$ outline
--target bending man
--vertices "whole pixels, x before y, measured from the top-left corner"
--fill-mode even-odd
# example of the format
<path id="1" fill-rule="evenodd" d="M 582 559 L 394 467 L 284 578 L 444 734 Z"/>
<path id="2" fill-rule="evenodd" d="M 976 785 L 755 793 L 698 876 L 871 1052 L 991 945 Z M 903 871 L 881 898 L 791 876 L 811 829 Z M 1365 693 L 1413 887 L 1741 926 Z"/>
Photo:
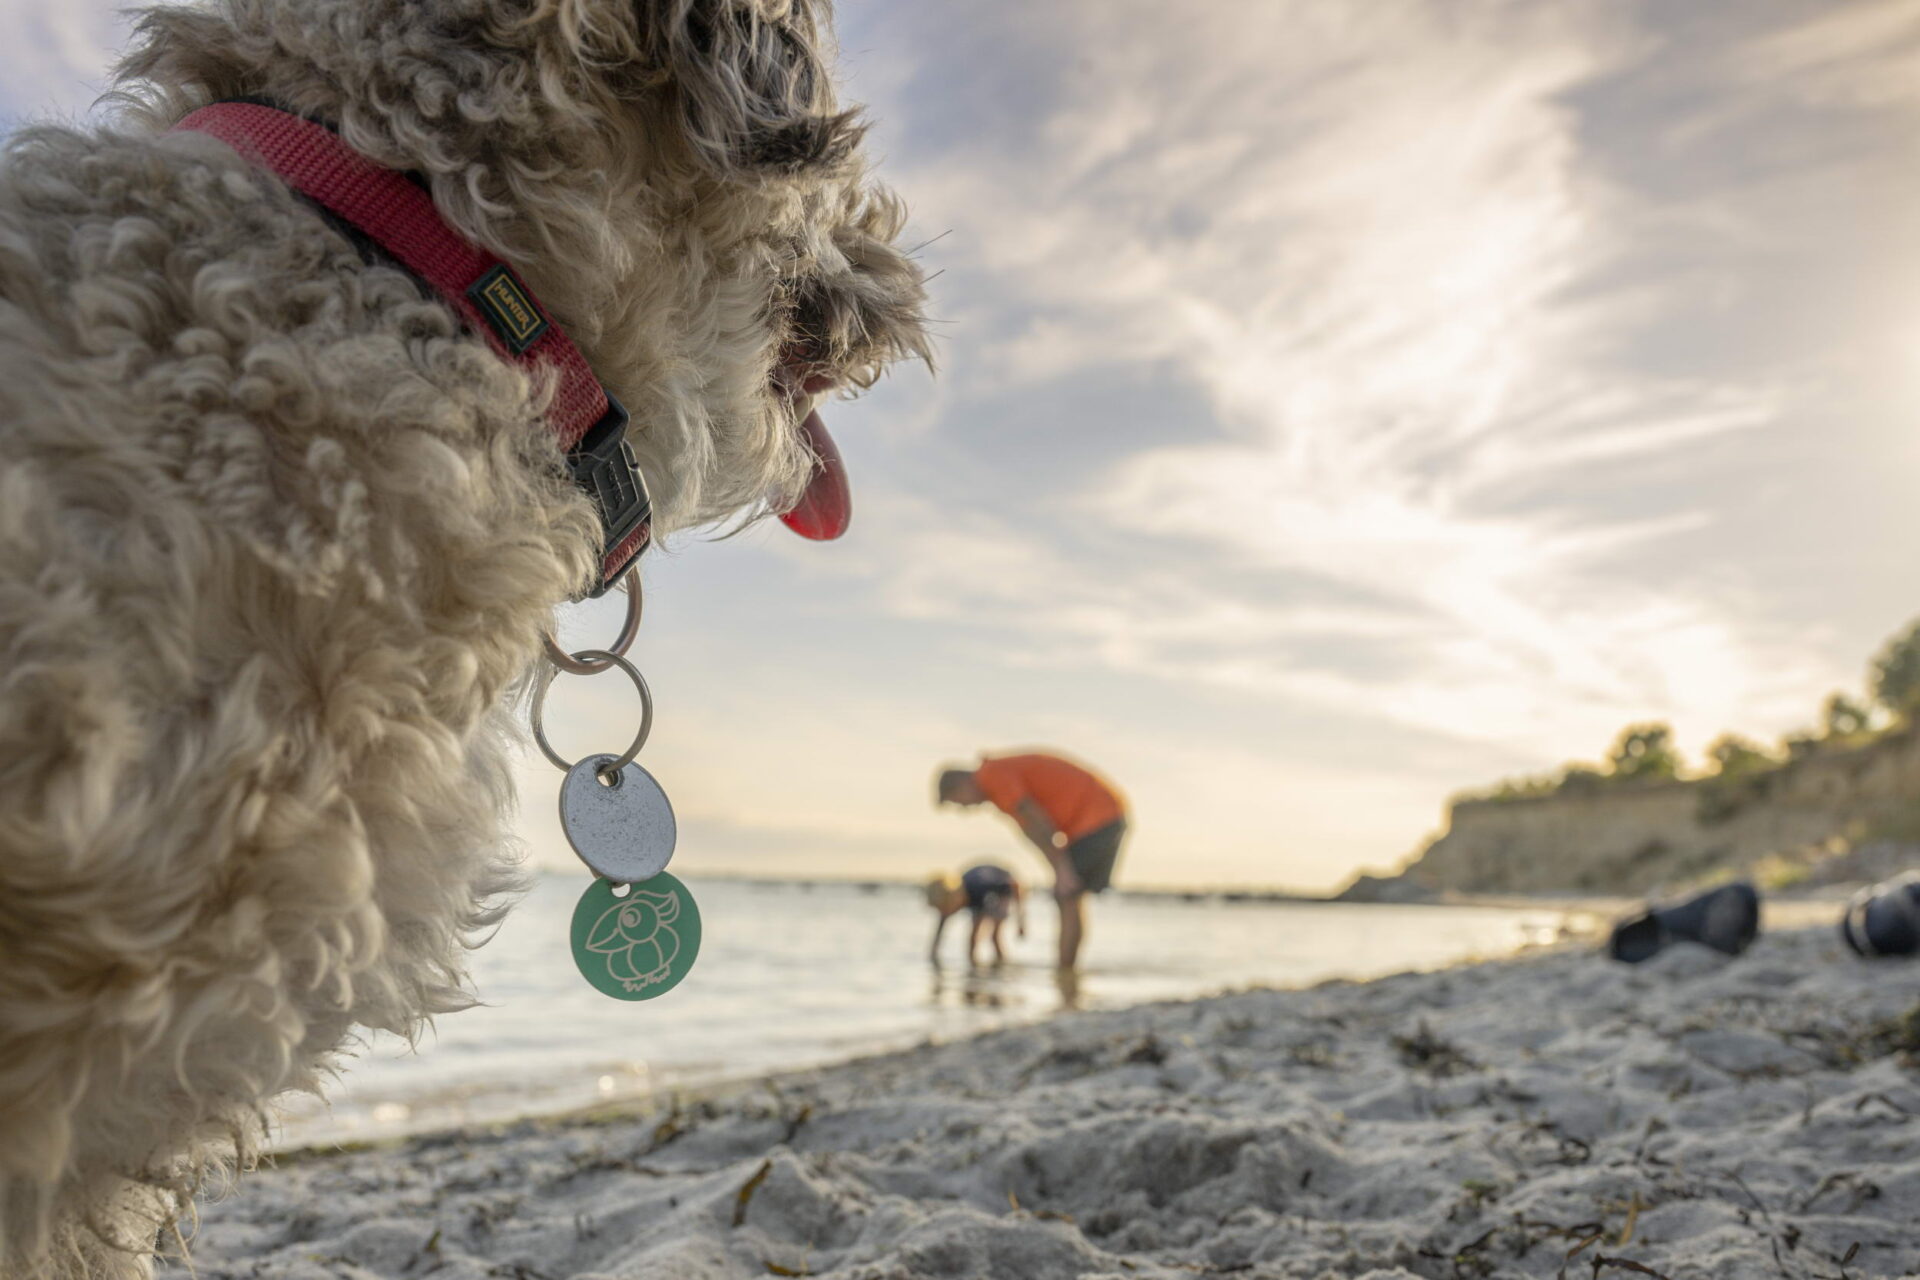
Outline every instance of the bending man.
<path id="1" fill-rule="evenodd" d="M 1127 830 L 1125 802 L 1116 788 L 1087 768 L 1052 754 L 1036 752 L 985 758 L 975 768 L 946 767 L 937 782 L 937 801 L 969 807 L 990 803 L 1011 817 L 1053 870 L 1055 898 L 1060 910 L 1059 968 L 1073 970 L 1085 935 L 1084 895 L 1107 889 Z"/>

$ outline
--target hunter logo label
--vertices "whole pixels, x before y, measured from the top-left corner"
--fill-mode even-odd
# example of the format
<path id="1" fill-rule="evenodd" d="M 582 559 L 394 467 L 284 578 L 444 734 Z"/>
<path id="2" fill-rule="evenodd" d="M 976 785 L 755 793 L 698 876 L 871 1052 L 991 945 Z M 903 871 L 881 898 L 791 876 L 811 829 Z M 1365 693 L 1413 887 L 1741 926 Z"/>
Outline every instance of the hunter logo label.
<path id="1" fill-rule="evenodd" d="M 514 354 L 521 354 L 549 328 L 549 322 L 533 302 L 531 297 L 506 265 L 502 264 L 493 268 L 468 289 L 468 296 Z"/>
<path id="2" fill-rule="evenodd" d="M 579 900 L 572 919 L 571 944 L 577 967 L 591 985 L 612 998 L 633 1001 L 652 999 L 675 987 L 691 970 L 701 943 L 700 915 L 689 890 L 671 874 L 662 873 L 638 884 L 623 885 L 598 877 Z"/>

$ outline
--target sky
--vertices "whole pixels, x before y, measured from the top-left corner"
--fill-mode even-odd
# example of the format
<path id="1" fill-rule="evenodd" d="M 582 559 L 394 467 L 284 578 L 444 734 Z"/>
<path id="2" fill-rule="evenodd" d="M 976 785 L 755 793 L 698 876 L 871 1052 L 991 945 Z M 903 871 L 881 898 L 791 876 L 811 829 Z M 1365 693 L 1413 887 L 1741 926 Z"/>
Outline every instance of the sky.
<path id="1" fill-rule="evenodd" d="M 1449 793 L 1599 755 L 1626 722 L 1663 718 L 1693 755 L 1724 729 L 1767 739 L 1810 725 L 1830 689 L 1859 689 L 1868 655 L 1920 610 L 1920 0 L 1186 0 L 1178 6 L 1132 0 L 840 0 L 845 92 L 868 105 L 884 177 L 909 200 L 941 335 L 939 376 L 908 368 L 827 416 L 853 470 L 856 523 L 842 542 L 810 545 L 769 523 L 730 540 L 683 536 L 646 565 L 648 616 L 635 652 L 658 698 L 655 735 L 641 758 L 672 795 L 681 826 L 676 871 L 907 878 L 973 860 L 1023 858 L 1006 823 L 931 807 L 935 766 L 1010 747 L 1048 745 L 1091 762 L 1122 784 L 1136 821 L 1119 879 L 1132 885 L 1279 885 L 1314 891 L 1401 861 L 1442 825 Z M 105 2 L 0 0 L 0 129 L 29 115 L 84 112 L 125 29 Z M 563 753 L 619 749 L 634 721 L 607 678 L 559 685 L 550 718 Z M 530 757 L 522 828 L 538 862 L 571 865 L 551 811 L 560 774 Z M 580 645 L 613 632 L 616 606 L 573 609 L 562 634 Z"/>

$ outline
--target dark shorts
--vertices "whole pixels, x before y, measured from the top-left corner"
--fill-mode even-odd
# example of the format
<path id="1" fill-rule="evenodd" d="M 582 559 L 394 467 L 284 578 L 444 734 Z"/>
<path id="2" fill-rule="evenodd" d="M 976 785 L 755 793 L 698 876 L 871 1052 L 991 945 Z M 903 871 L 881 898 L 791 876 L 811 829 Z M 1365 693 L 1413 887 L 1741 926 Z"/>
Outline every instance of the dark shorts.
<path id="1" fill-rule="evenodd" d="M 1113 873 L 1128 826 L 1123 817 L 1068 844 L 1066 852 L 1087 893 L 1099 893 L 1110 887 Z"/>

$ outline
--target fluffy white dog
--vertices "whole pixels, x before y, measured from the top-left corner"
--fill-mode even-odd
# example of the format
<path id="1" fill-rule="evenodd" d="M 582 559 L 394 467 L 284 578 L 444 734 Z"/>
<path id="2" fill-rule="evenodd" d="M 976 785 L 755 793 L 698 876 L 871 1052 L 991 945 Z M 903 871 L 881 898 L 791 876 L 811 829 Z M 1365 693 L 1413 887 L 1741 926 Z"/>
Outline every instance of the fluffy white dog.
<path id="1" fill-rule="evenodd" d="M 654 495 L 656 532 L 794 500 L 813 460 L 797 421 L 827 386 L 866 387 L 892 359 L 925 353 L 920 272 L 895 246 L 903 211 L 864 175 L 858 121 L 834 102 L 820 0 L 215 0 L 143 11 L 109 128 L 27 128 L 0 153 L 0 1272 L 10 1277 L 135 1275 L 207 1171 L 254 1150 L 270 1098 L 316 1085 L 355 1025 L 412 1034 L 427 1016 L 463 1005 L 462 947 L 497 917 L 516 876 L 506 835 L 508 700 L 535 660 L 554 607 L 595 579 L 601 530 L 541 422 L 550 385 L 495 354 L 446 304 L 223 142 L 169 128 L 204 103 L 250 97 L 327 124 L 364 157 L 422 180 L 446 222 L 514 267 L 634 418 L 629 438 Z"/>

